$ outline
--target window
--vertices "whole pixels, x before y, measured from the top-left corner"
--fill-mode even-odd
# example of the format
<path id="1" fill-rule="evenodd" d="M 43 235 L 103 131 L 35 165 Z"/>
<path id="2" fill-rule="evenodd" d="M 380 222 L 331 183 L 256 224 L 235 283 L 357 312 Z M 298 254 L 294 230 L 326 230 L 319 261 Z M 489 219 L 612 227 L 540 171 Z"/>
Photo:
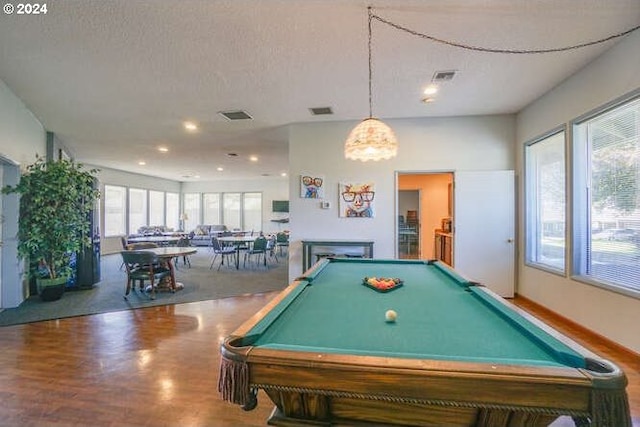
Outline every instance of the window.
<path id="1" fill-rule="evenodd" d="M 213 225 L 218 224 L 222 224 L 221 218 L 220 205 L 220 193 L 204 193 L 203 196 L 203 223 Z"/>
<path id="2" fill-rule="evenodd" d="M 241 229 L 241 209 L 240 205 L 241 201 L 241 193 L 223 193 L 223 216 L 225 224 L 229 229 Z"/>
<path id="3" fill-rule="evenodd" d="M 184 193 L 184 206 L 183 217 L 184 219 L 183 230 L 187 231 L 194 230 L 199 223 L 200 225 L 200 193 Z"/>
<path id="4" fill-rule="evenodd" d="M 624 290 L 640 295 L 640 190 L 640 98 L 636 97 L 598 111 L 574 123 L 574 256 L 574 274 L 593 283 Z"/>
<path id="5" fill-rule="evenodd" d="M 104 232 L 106 237 L 126 235 L 126 188 L 118 186 L 105 185 L 104 190 L 105 231 Z"/>
<path id="6" fill-rule="evenodd" d="M 243 228 L 246 230 L 251 230 L 258 231 L 262 230 L 262 193 L 243 193 Z"/>
<path id="7" fill-rule="evenodd" d="M 194 230 L 198 224 L 224 224 L 229 230 L 249 230 L 258 231 L 262 230 L 262 193 L 256 192 L 249 192 L 245 193 L 184 193 L 184 211 L 188 218 L 185 222 L 185 230 L 189 231 Z M 202 209 L 202 223 L 198 220 Z"/>
<path id="8" fill-rule="evenodd" d="M 180 229 L 179 212 L 179 193 L 166 193 L 166 224 L 167 226 L 176 230 Z"/>
<path id="9" fill-rule="evenodd" d="M 565 175 L 565 132 L 561 130 L 537 140 L 527 145 L 525 149 L 525 161 L 526 209 L 525 213 L 526 229 L 526 263 L 548 268 L 561 272 L 565 272 L 565 212 L 566 206 Z"/>
<path id="10" fill-rule="evenodd" d="M 147 190 L 130 188 L 129 191 L 129 234 L 135 234 L 139 228 L 147 224 Z"/>
<path id="11" fill-rule="evenodd" d="M 149 225 L 155 226 L 158 225 L 165 225 L 165 207 L 164 192 L 149 190 Z"/>

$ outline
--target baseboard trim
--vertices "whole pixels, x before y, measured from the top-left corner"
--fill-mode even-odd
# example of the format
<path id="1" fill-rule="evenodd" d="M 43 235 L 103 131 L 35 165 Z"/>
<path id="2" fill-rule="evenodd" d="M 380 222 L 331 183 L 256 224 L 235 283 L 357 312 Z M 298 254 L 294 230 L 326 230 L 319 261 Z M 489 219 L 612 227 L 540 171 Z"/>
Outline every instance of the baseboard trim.
<path id="1" fill-rule="evenodd" d="M 595 332 L 556 312 L 528 298 L 516 293 L 512 301 L 515 305 L 519 306 L 518 302 L 522 302 L 524 305 L 519 307 L 526 310 L 526 306 L 530 307 L 534 310 L 541 312 L 547 317 L 551 318 L 560 323 L 566 324 L 572 328 L 579 330 L 581 334 L 587 335 L 596 340 L 604 342 L 608 346 L 640 362 L 640 354 L 614 341 L 607 337 Z"/>

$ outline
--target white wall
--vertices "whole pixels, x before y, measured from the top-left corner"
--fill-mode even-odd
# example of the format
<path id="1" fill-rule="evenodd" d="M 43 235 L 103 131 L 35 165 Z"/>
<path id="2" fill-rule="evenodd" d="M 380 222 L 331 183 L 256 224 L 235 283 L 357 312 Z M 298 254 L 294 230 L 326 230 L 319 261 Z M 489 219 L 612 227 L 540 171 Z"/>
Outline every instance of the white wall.
<path id="1" fill-rule="evenodd" d="M 272 213 L 272 200 L 288 200 L 289 196 L 288 191 L 289 185 L 287 177 L 266 177 L 259 180 L 225 180 L 205 182 L 190 182 L 182 183 L 182 193 L 198 192 L 202 193 L 209 192 L 258 192 L 262 193 L 262 231 L 266 233 L 273 233 L 282 230 L 288 229 L 288 224 L 281 224 L 271 221 L 271 219 L 279 219 L 290 216 L 288 214 L 276 213 Z"/>
<path id="2" fill-rule="evenodd" d="M 95 168 L 99 170 L 97 176 L 101 184 L 119 185 L 137 188 L 141 188 L 160 191 L 175 192 L 179 193 L 181 189 L 181 185 L 179 182 L 160 178 L 117 170 L 88 164 L 84 164 L 86 169 L 90 169 Z"/>
<path id="3" fill-rule="evenodd" d="M 36 155 L 45 156 L 46 152 L 46 135 L 45 130 L 39 121 L 27 108 L 20 99 L 15 96 L 2 80 L 0 80 L 0 155 L 5 158 L 22 165 L 26 165 L 32 163 L 35 159 Z"/>
<path id="4" fill-rule="evenodd" d="M 522 176 L 523 164 L 523 144 L 552 129 L 640 87 L 640 33 L 636 32 L 628 36 L 600 57 L 547 94 L 528 106 L 517 116 L 517 137 L 518 143 L 517 170 Z M 640 335 L 637 330 L 640 320 L 640 300 L 532 268 L 524 265 L 524 242 L 519 238 L 519 280 L 518 293 L 640 354 Z M 519 235 L 524 237 L 524 220 L 519 218 Z M 519 211 L 524 212 L 524 200 L 520 196 Z M 519 194 L 524 194 L 524 188 L 521 182 Z"/>
<path id="5" fill-rule="evenodd" d="M 302 271 L 301 240 L 316 239 L 355 239 L 374 240 L 374 258 L 393 258 L 396 232 L 395 208 L 396 204 L 395 172 L 401 171 L 503 170 L 515 168 L 515 116 L 511 115 L 493 116 L 384 120 L 395 132 L 399 142 L 398 157 L 387 161 L 362 163 L 344 159 L 344 140 L 357 122 L 332 122 L 297 124 L 291 126 L 290 139 L 290 186 L 291 234 L 289 264 L 290 278 L 298 276 Z M 363 183 L 372 181 L 375 185 L 375 218 L 340 218 L 338 208 L 338 185 L 342 182 Z M 302 175 L 324 176 L 325 200 L 331 203 L 330 209 L 321 209 L 319 200 L 300 198 L 300 177 Z"/>
<path id="6" fill-rule="evenodd" d="M 43 157 L 46 153 L 46 136 L 45 131 L 41 123 L 11 91 L 0 79 L 0 163 L 4 164 L 4 184 L 16 184 L 19 178 L 18 166 L 24 166 L 32 163 L 38 154 Z M 28 284 L 21 275 L 22 263 L 17 256 L 18 195 L 7 195 L 2 197 L 2 214 L 4 218 L 2 226 L 2 268 L 0 286 L 0 308 L 17 307 L 28 295 Z"/>

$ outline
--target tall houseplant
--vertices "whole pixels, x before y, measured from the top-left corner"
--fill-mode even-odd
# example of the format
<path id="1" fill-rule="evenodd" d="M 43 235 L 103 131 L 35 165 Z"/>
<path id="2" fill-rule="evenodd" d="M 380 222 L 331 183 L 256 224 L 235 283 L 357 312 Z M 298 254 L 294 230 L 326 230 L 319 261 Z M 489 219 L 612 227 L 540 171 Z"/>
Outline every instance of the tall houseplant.
<path id="1" fill-rule="evenodd" d="M 91 244 L 89 215 L 100 192 L 94 186 L 96 169 L 84 170 L 82 165 L 71 160 L 46 161 L 41 157 L 37 157 L 35 162 L 27 167 L 18 184 L 14 186 L 5 186 L 2 190 L 4 194 L 16 193 L 20 195 L 20 208 L 18 228 L 18 255 L 28 261 L 30 277 L 35 277 L 38 282 L 38 291 L 43 299 L 56 299 L 56 293 L 44 287 L 53 284 L 63 291 L 66 283 L 72 273 L 71 258 L 82 249 Z"/>

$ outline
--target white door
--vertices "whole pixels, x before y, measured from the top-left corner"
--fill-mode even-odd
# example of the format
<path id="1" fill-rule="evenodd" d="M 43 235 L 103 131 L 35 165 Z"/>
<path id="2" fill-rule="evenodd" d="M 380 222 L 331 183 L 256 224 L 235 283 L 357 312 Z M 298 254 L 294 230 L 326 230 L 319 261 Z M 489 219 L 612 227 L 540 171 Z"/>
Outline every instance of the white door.
<path id="1" fill-rule="evenodd" d="M 479 282 L 504 297 L 513 297 L 515 285 L 515 177 L 513 171 L 462 171 L 454 173 L 454 265 L 456 270 L 468 279 Z"/>

